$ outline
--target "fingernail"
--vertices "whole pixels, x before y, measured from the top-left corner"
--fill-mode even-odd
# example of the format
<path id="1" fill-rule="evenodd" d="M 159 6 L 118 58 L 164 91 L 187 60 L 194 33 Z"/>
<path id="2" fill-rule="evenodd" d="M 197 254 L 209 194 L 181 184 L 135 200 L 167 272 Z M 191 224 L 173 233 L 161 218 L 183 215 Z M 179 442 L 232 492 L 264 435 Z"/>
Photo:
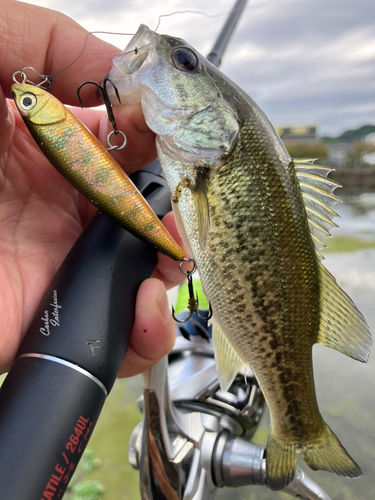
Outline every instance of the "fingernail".
<path id="1" fill-rule="evenodd" d="M 171 317 L 171 312 L 169 303 L 165 288 L 163 284 L 161 284 L 162 288 L 157 301 L 159 309 L 159 310 L 164 321 L 166 322 L 170 321 Z"/>

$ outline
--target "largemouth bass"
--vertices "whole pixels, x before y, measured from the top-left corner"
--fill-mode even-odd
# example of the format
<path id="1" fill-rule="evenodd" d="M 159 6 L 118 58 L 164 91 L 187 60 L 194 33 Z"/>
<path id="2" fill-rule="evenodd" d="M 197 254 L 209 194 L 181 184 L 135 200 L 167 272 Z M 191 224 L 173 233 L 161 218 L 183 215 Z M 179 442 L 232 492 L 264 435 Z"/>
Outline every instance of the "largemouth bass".
<path id="1" fill-rule="evenodd" d="M 97 207 L 120 225 L 139 238 L 153 245 L 161 252 L 178 261 L 184 257 L 183 251 L 174 240 L 124 171 L 93 134 L 56 98 L 41 88 L 26 84 L 13 84 L 12 91 L 17 107 L 35 141 L 52 164 L 75 188 Z"/>
<path id="2" fill-rule="evenodd" d="M 326 178 L 329 169 L 313 165 L 311 160 L 293 161 L 267 118 L 250 97 L 183 40 L 155 33 L 142 25 L 123 53 L 114 59 L 110 78 L 119 90 L 122 102 L 141 102 L 147 125 L 155 132 L 159 158 L 170 189 L 178 225 L 196 263 L 206 296 L 211 302 L 214 315 L 213 339 L 219 379 L 222 389 L 227 389 L 240 369 L 248 364 L 254 371 L 268 403 L 271 415 L 271 423 L 266 456 L 268 485 L 275 490 L 284 488 L 293 478 L 296 467 L 296 451 L 300 452 L 308 466 L 355 478 L 362 472 L 323 420 L 318 408 L 314 386 L 312 348 L 315 343 L 326 345 L 363 362 L 367 361 L 371 344 L 371 336 L 363 316 L 321 263 L 320 250 L 336 215 L 332 208 L 337 199 L 333 193 L 338 184 Z"/>

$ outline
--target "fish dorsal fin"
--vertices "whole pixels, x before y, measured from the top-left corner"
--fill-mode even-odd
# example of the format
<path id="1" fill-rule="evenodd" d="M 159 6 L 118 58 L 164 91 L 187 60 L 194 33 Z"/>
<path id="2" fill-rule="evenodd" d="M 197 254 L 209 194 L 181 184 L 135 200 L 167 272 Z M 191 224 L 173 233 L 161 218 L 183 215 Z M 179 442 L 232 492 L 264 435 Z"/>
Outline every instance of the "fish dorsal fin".
<path id="1" fill-rule="evenodd" d="M 320 327 L 316 343 L 335 349 L 344 354 L 362 362 L 367 362 L 372 344 L 371 334 L 365 319 L 345 292 L 340 288 L 335 279 L 324 266 L 320 263 L 321 290 L 320 294 L 321 298 L 321 314 Z"/>
<path id="2" fill-rule="evenodd" d="M 332 220 L 339 215 L 332 209 L 335 204 L 340 201 L 332 192 L 341 185 L 336 182 L 326 177 L 332 169 L 326 167 L 313 164 L 314 159 L 294 159 L 293 161 L 297 178 L 299 182 L 304 202 L 310 229 L 314 244 L 317 251 L 317 256 L 320 261 L 324 258 L 319 251 L 326 246 L 324 242 L 327 237 L 331 236 L 330 229 L 338 226 Z"/>
<path id="3" fill-rule="evenodd" d="M 213 322 L 213 340 L 217 373 L 219 382 L 222 390 L 227 391 L 240 370 L 247 365 L 240 358 L 215 320 Z"/>

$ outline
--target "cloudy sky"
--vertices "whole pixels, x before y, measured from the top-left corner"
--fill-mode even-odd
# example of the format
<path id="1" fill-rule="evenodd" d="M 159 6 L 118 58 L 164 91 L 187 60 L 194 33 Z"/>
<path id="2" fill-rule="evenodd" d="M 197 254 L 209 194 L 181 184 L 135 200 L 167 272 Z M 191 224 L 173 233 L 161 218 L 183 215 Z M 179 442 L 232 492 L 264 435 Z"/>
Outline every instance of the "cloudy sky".
<path id="1" fill-rule="evenodd" d="M 375 0 L 250 0 L 225 56 L 221 69 L 247 92 L 262 108 L 275 126 L 302 125 L 316 124 L 320 135 L 336 135 L 349 128 L 355 128 L 368 123 L 375 124 Z M 139 24 L 144 23 L 152 29 L 156 28 L 159 15 L 188 9 L 203 11 L 211 15 L 225 14 L 235 2 L 225 0 L 112 0 L 30 0 L 28 2 L 64 12 L 89 30 L 135 32 Z M 226 17 L 207 17 L 196 14 L 178 14 L 162 19 L 158 32 L 183 38 L 203 54 L 207 54 Z M 123 49 L 130 37 L 108 37 L 104 38 Z"/>

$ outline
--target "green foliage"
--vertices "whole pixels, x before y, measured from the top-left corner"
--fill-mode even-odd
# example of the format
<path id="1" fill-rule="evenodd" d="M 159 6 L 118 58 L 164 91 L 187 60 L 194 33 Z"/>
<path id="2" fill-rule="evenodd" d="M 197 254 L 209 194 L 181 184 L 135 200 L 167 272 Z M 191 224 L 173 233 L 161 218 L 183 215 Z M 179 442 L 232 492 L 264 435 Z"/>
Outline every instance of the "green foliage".
<path id="1" fill-rule="evenodd" d="M 89 473 L 98 468 L 101 466 L 101 460 L 97 457 L 96 457 L 92 449 L 87 449 L 84 454 L 81 461 L 80 466 L 81 470 L 87 473 Z"/>
<path id="2" fill-rule="evenodd" d="M 101 467 L 101 460 L 97 458 L 92 450 L 86 449 L 70 483 L 67 490 L 64 500 L 101 500 L 105 487 L 100 481 L 86 479 L 86 476 L 92 472 L 92 471 Z"/>
<path id="3" fill-rule="evenodd" d="M 375 125 L 365 125 L 357 129 L 345 131 L 344 133 L 339 136 L 335 137 L 322 137 L 322 141 L 327 143 L 331 143 L 352 142 L 356 140 L 361 140 L 365 136 L 371 133 L 375 132 Z"/>
<path id="4" fill-rule="evenodd" d="M 72 500 L 100 500 L 104 491 L 104 485 L 98 481 L 83 480 L 76 485 L 72 488 L 72 497 L 71 495 Z"/>
<path id="5" fill-rule="evenodd" d="M 349 236 L 338 236 L 326 240 L 327 249 L 326 247 L 323 251 L 323 253 L 334 252 L 353 252 L 358 250 L 369 249 L 375 248 L 375 241 L 373 240 L 368 241 Z"/>
<path id="6" fill-rule="evenodd" d="M 291 141 L 286 141 L 285 145 L 288 151 L 292 158 L 316 158 L 320 161 L 324 160 L 327 156 L 327 146 L 322 142 L 305 143 L 301 142 Z"/>
<path id="7" fill-rule="evenodd" d="M 362 142 L 354 142 L 352 150 L 347 153 L 346 158 L 346 167 L 352 169 L 357 169 L 370 168 L 372 165 L 367 165 L 364 158 L 366 154 L 375 152 L 375 148 L 373 145 Z"/>

